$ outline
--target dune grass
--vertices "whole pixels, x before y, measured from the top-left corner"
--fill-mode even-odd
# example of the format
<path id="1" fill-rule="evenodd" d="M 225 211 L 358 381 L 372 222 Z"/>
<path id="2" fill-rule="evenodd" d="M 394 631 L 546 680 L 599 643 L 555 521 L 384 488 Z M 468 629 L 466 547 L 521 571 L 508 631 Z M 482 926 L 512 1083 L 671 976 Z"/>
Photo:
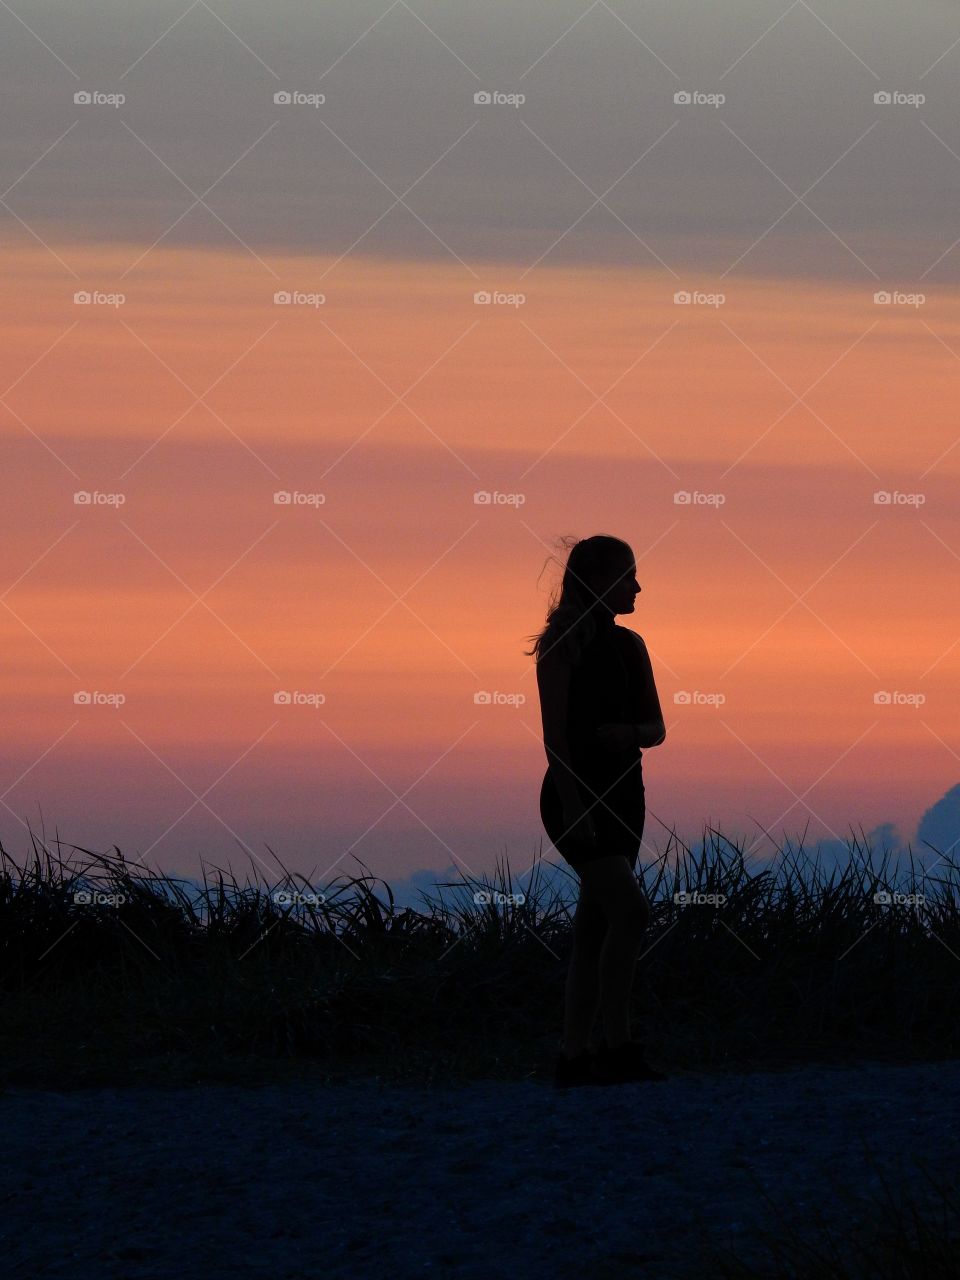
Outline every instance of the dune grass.
<path id="1" fill-rule="evenodd" d="M 546 884 L 539 862 L 520 890 L 505 859 L 490 882 L 466 877 L 436 886 L 453 892 L 453 903 L 425 895 L 421 909 L 397 907 L 389 884 L 365 871 L 318 888 L 282 868 L 274 885 L 204 866 L 201 888 L 126 861 L 119 849 L 104 854 L 30 834 L 31 848 L 21 864 L 0 846 L 0 1083 L 42 1083 L 57 1087 L 109 1082 L 263 1079 L 305 1070 L 333 1080 L 364 1074 L 394 1081 L 546 1078 L 559 1040 L 575 878 L 565 896 Z M 791 843 L 768 865 L 748 866 L 742 848 L 708 827 L 698 852 L 672 838 L 656 861 L 639 869 L 653 911 L 635 982 L 635 1031 L 666 1070 L 723 1070 L 869 1058 L 902 1061 L 956 1057 L 960 1046 L 960 921 L 955 863 L 940 853 L 927 871 L 911 857 L 905 873 L 855 834 L 848 842 L 849 860 L 826 873 L 819 856 Z"/>

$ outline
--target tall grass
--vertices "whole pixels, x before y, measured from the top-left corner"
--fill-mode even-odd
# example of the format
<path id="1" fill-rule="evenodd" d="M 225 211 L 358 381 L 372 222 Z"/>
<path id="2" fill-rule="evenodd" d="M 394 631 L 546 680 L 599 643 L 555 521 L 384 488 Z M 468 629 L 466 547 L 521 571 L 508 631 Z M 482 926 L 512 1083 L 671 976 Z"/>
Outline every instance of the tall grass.
<path id="1" fill-rule="evenodd" d="M 436 886 L 455 891 L 453 904 L 424 896 L 423 908 L 397 907 L 389 884 L 366 871 L 318 888 L 281 866 L 276 884 L 204 866 L 200 888 L 126 861 L 120 851 L 98 852 L 30 834 L 31 847 L 21 866 L 0 844 L 0 1079 L 62 1084 L 135 1079 L 237 1078 L 304 1066 L 336 1079 L 361 1071 L 392 1079 L 425 1080 L 486 1075 L 504 1078 L 538 1077 L 548 1071 L 560 1034 L 564 977 L 571 946 L 570 906 L 536 866 L 521 891 L 505 858 L 490 881 L 468 877 Z M 849 838 L 847 861 L 827 872 L 818 853 L 785 844 L 770 865 L 748 866 L 741 847 L 709 827 L 697 852 L 672 837 L 656 861 L 639 869 L 653 911 L 635 982 L 635 1023 L 656 1059 L 672 1071 L 871 1057 L 903 1060 L 956 1056 L 960 1043 L 960 924 L 955 863 L 941 853 L 928 871 L 910 856 L 904 874 L 861 835 Z"/>

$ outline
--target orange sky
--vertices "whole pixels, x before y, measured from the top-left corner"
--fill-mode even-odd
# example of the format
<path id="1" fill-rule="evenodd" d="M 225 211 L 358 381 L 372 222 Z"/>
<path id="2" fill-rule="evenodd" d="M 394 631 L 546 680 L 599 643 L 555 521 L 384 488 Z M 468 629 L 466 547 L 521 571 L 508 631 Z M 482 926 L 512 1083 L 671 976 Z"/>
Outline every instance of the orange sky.
<path id="1" fill-rule="evenodd" d="M 957 510 L 956 385 L 960 347 L 957 297 L 939 289 L 919 308 L 874 306 L 872 286 L 765 280 L 684 280 L 679 287 L 726 293 L 723 307 L 677 306 L 661 273 L 541 267 L 524 277 L 508 263 L 476 279 L 458 264 L 270 257 L 277 279 L 247 253 L 154 249 L 129 272 L 144 246 L 72 244 L 44 246 L 24 246 L 8 263 L 2 337 L 5 443 L 2 637 L 9 675 L 0 832 L 16 848 L 40 810 L 68 841 L 148 853 L 148 862 L 190 870 L 199 850 L 240 860 L 235 836 L 265 858 L 266 843 L 300 869 L 325 871 L 349 846 L 381 875 L 451 863 L 489 869 L 505 845 L 515 866 L 526 867 L 542 836 L 536 800 L 545 761 L 527 636 L 541 625 L 553 574 L 537 577 L 558 533 L 615 532 L 635 548 L 642 591 L 636 615 L 619 620 L 647 637 L 668 725 L 668 744 L 645 755 L 650 851 L 665 839 L 659 820 L 696 834 L 704 820 L 751 833 L 768 822 L 822 836 L 892 820 L 910 837 L 921 813 L 956 781 Z M 325 293 L 323 307 L 273 305 L 275 288 Z M 122 307 L 73 305 L 74 289 L 124 292 Z M 522 307 L 474 305 L 476 288 L 526 293 Z M 925 693 L 924 706 L 875 706 L 876 689 Z M 275 690 L 323 692 L 322 707 L 274 705 Z M 123 707 L 74 705 L 75 690 L 124 693 Z M 723 692 L 723 707 L 675 705 L 678 690 Z M 475 706 L 477 689 L 524 694 L 522 706 Z M 325 494 L 322 506 L 276 506 L 275 490 Z M 874 490 L 924 494 L 924 505 L 875 506 Z M 123 506 L 75 506 L 77 490 L 124 495 Z M 723 494 L 723 506 L 676 505 L 676 490 Z M 475 490 L 523 495 L 523 505 L 475 505 Z M 395 797 L 430 769 L 402 804 L 365 835 Z M 166 833 L 191 801 L 230 769 L 201 805 Z"/>

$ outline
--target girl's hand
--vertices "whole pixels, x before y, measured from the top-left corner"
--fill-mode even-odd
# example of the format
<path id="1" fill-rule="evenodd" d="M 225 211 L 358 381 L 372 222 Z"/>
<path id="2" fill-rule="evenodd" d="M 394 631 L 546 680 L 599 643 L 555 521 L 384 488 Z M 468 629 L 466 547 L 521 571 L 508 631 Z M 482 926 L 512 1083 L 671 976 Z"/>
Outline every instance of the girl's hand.
<path id="1" fill-rule="evenodd" d="M 598 744 L 603 748 L 609 750 L 628 750 L 637 748 L 637 737 L 635 726 L 629 723 L 606 723 L 598 727 L 596 734 Z"/>

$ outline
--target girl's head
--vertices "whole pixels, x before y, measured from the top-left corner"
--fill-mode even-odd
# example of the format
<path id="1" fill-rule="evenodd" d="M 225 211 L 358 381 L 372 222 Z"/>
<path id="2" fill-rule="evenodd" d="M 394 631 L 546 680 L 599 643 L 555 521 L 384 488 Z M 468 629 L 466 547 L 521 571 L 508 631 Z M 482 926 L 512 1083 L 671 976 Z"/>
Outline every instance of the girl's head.
<path id="1" fill-rule="evenodd" d="M 571 662 L 576 662 L 585 645 L 594 636 L 597 613 L 602 610 L 614 614 L 633 612 L 635 595 L 642 589 L 636 579 L 636 560 L 629 544 L 613 536 L 600 534 L 582 539 L 562 539 L 568 550 L 559 595 L 554 597 L 548 610 L 545 628 L 535 638 L 532 650 L 526 652 L 539 658 L 556 645 Z"/>

